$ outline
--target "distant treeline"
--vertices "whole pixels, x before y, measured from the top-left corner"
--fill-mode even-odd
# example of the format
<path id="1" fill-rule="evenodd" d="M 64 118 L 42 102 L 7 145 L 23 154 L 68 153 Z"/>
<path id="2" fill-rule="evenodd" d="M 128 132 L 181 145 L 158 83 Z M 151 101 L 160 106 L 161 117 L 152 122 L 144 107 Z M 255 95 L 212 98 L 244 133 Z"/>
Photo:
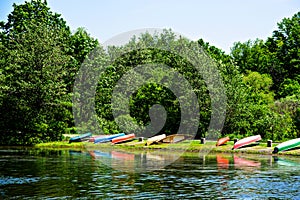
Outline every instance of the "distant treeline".
<path id="1" fill-rule="evenodd" d="M 171 49 L 178 50 L 180 46 L 192 47 L 194 56 L 200 59 L 207 54 L 214 62 L 220 73 L 225 87 L 226 101 L 226 115 L 223 128 L 214 130 L 221 136 L 225 135 L 236 137 L 241 137 L 259 134 L 265 139 L 280 141 L 300 136 L 300 12 L 289 18 L 283 19 L 270 37 L 265 40 L 248 41 L 244 43 L 238 42 L 234 44 L 229 55 L 201 39 L 195 42 L 175 35 L 171 30 L 166 30 L 161 34 L 152 35 L 145 33 L 132 39 L 129 43 L 121 47 L 112 47 L 105 51 L 98 41 L 90 36 L 84 28 L 80 28 L 72 32 L 64 19 L 58 14 L 51 11 L 46 2 L 36 0 L 19 5 L 15 5 L 6 22 L 0 22 L 0 144 L 32 144 L 51 141 L 61 140 L 64 133 L 82 133 L 90 131 L 97 135 L 96 126 L 92 120 L 89 112 L 79 106 L 74 108 L 75 116 L 79 115 L 85 119 L 75 128 L 72 106 L 72 98 L 79 102 L 95 102 L 97 117 L 97 124 L 106 135 L 119 132 L 130 132 L 119 127 L 116 121 L 127 123 L 132 120 L 137 124 L 145 126 L 150 123 L 149 111 L 152 106 L 158 104 L 163 106 L 167 115 L 166 124 L 159 133 L 173 134 L 177 131 L 181 123 L 190 124 L 189 120 L 181 121 L 181 112 L 180 101 L 193 105 L 186 96 L 176 97 L 169 88 L 153 82 L 142 86 L 132 94 L 129 101 L 130 113 L 121 114 L 115 119 L 112 109 L 111 102 L 112 94 L 118 81 L 125 74 L 136 66 L 154 63 L 160 63 L 170 67 L 184 76 L 188 81 L 197 97 L 199 106 L 199 124 L 196 138 L 207 135 L 212 113 L 210 93 L 218 92 L 209 90 L 206 82 L 189 61 L 182 57 L 160 49 L 148 48 L 146 44 L 159 45 L 163 43 L 170 45 Z M 87 96 L 72 91 L 76 75 L 84 61 L 97 71 L 99 67 L 106 68 L 105 72 L 99 77 L 96 89 L 96 96 L 90 96 L 95 100 L 87 101 Z M 127 48 L 140 49 L 120 56 L 115 56 L 121 51 Z M 133 126 L 131 131 L 139 135 L 139 130 Z M 183 87 L 180 83 L 174 83 L 179 90 Z M 98 53 L 94 55 L 88 55 L 93 50 Z M 127 80 L 128 85 L 137 80 Z M 148 73 L 160 73 L 154 69 Z M 91 84 L 87 78 L 86 87 Z M 180 55 L 188 55 L 183 50 Z M 90 105 L 80 105 L 86 108 Z M 220 108 L 220 114 L 225 111 Z M 109 62 L 114 57 L 113 62 Z"/>

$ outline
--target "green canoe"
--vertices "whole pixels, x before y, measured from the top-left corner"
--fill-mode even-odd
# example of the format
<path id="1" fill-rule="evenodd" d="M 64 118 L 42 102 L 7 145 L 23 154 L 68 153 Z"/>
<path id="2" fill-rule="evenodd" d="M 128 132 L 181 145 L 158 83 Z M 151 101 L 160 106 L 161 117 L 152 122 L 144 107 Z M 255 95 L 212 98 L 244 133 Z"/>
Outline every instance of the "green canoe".
<path id="1" fill-rule="evenodd" d="M 293 139 L 282 143 L 275 147 L 273 153 L 278 153 L 279 151 L 283 151 L 291 149 L 296 147 L 300 145 L 300 138 L 296 138 L 298 139 Z"/>

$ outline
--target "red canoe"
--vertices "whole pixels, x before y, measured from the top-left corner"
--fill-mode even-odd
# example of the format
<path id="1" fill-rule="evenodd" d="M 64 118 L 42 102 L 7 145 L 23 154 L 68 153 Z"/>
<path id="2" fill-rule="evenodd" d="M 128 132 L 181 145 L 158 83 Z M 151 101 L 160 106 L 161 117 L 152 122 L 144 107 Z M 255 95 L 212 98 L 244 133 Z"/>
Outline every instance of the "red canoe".
<path id="1" fill-rule="evenodd" d="M 230 140 L 230 138 L 228 137 L 223 137 L 225 138 L 221 138 L 217 141 L 216 146 L 219 146 L 224 144 Z"/>
<path id="2" fill-rule="evenodd" d="M 252 143 L 261 140 L 261 136 L 259 135 L 254 135 L 256 136 L 252 136 L 244 138 L 240 140 L 235 143 L 233 149 L 236 149 L 241 147 Z"/>
<path id="3" fill-rule="evenodd" d="M 129 135 L 122 136 L 112 139 L 112 144 L 116 144 L 122 142 L 133 139 L 134 137 L 135 139 L 135 134 L 127 134 Z"/>

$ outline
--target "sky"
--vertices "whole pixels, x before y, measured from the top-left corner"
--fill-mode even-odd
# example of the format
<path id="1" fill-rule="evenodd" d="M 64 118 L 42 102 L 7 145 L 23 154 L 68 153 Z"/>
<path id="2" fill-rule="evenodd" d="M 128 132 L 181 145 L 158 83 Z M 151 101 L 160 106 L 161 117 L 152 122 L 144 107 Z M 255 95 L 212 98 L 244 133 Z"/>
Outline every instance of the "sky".
<path id="1" fill-rule="evenodd" d="M 213 45 L 228 53 L 235 42 L 244 42 L 250 39 L 253 40 L 257 38 L 264 39 L 272 35 L 272 32 L 277 29 L 277 23 L 281 21 L 284 17 L 291 17 L 296 13 L 300 11 L 300 0 L 106 0 L 47 0 L 48 4 L 52 11 L 60 13 L 74 32 L 79 27 L 83 27 L 89 32 L 92 37 L 96 38 L 102 43 L 119 34 L 129 31 L 146 28 L 170 28 L 175 32 L 179 33 L 193 40 L 197 40 L 201 38 Z M 7 21 L 7 16 L 12 10 L 12 3 L 20 4 L 25 0 L 0 0 L 0 20 Z"/>

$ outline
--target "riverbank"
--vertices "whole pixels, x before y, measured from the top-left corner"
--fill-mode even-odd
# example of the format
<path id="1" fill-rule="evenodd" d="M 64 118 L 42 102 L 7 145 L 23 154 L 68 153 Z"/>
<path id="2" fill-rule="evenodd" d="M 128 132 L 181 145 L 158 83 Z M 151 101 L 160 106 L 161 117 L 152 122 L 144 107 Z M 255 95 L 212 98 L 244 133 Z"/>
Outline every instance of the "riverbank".
<path id="1" fill-rule="evenodd" d="M 116 145 L 112 145 L 111 143 L 102 143 L 96 144 L 88 142 L 84 142 L 68 143 L 68 141 L 55 142 L 45 143 L 38 144 L 33 147 L 38 148 L 51 148 L 57 149 L 64 148 L 75 149 L 79 149 L 83 150 L 85 149 L 92 150 L 96 150 L 100 148 L 118 149 L 127 150 L 158 150 L 175 151 L 198 152 L 225 153 L 255 154 L 272 155 L 274 147 L 279 144 L 273 142 L 272 147 L 267 147 L 267 144 L 262 142 L 247 146 L 236 150 L 232 150 L 233 145 L 233 141 L 229 141 L 224 145 L 216 147 L 215 144 L 217 143 L 214 141 L 208 141 L 204 144 L 200 144 L 200 140 L 188 140 L 173 144 L 162 143 L 158 144 L 154 144 L 149 146 L 145 146 L 145 142 L 139 142 L 136 140 L 129 142 Z M 283 152 L 279 152 L 278 154 L 273 154 L 274 155 L 287 155 L 300 156 L 300 148 L 296 148 L 291 150 Z"/>

